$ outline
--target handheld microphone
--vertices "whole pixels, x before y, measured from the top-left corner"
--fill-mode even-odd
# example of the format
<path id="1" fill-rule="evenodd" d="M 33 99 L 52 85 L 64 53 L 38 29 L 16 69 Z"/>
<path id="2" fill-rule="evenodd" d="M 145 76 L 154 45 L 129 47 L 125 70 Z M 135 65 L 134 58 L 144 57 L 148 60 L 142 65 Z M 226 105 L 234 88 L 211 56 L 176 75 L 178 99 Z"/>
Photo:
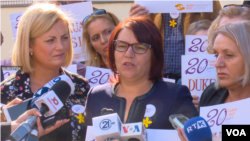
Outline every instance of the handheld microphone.
<path id="1" fill-rule="evenodd" d="M 58 82 L 52 86 L 49 92 L 41 96 L 40 97 L 37 101 L 35 101 L 36 106 L 39 108 L 39 112 L 44 116 L 46 117 L 51 116 L 55 114 L 63 107 L 63 103 L 65 103 L 65 102 L 72 90 L 74 91 L 75 88 L 73 82 L 67 81 L 69 82 L 64 81 L 60 81 Z M 33 127 L 36 123 L 38 117 L 34 116 L 31 116 L 24 122 L 10 135 L 14 140 L 19 141 L 23 138 L 31 131 Z"/>
<path id="2" fill-rule="evenodd" d="M 64 74 L 62 75 L 61 75 L 53 79 L 46 84 L 45 83 L 44 87 L 41 88 L 36 91 L 32 98 L 31 103 L 31 108 L 39 108 L 35 105 L 35 101 L 41 97 L 39 96 L 41 96 L 46 93 L 51 89 L 53 85 L 60 81 L 64 81 L 68 82 L 69 86 L 70 85 L 75 85 L 71 83 L 71 81 L 70 77 Z M 73 90 L 72 92 L 73 88 L 71 91 L 70 95 L 71 94 L 75 93 L 74 92 Z M 71 86 L 72 89 L 73 86 Z"/>
<path id="3" fill-rule="evenodd" d="M 187 137 L 189 141 L 212 141 L 212 133 L 210 128 L 208 124 L 204 118 L 200 117 L 195 117 L 193 118 L 192 118 L 185 122 L 184 127 L 185 134 Z"/>
<path id="4" fill-rule="evenodd" d="M 117 113 L 113 113 L 113 111 L 114 110 L 110 109 L 103 108 L 102 110 L 102 114 L 103 116 L 96 117 L 92 118 L 93 126 L 93 134 L 96 140 L 97 141 L 111 141 L 118 140 L 120 141 L 121 139 L 120 132 L 121 134 L 121 127 L 122 123 Z"/>
<path id="5" fill-rule="evenodd" d="M 135 113 L 132 119 L 131 123 L 123 124 L 121 130 L 121 136 L 123 141 L 145 141 L 149 140 L 147 139 L 148 137 L 146 129 L 143 124 L 142 122 L 144 117 L 146 108 L 146 104 L 142 102 L 140 104 L 139 102 L 136 108 Z"/>
<path id="6" fill-rule="evenodd" d="M 33 127 L 33 130 L 29 133 L 28 134 L 25 140 L 26 141 L 39 141 L 38 134 L 38 130 L 36 126 L 34 129 Z"/>

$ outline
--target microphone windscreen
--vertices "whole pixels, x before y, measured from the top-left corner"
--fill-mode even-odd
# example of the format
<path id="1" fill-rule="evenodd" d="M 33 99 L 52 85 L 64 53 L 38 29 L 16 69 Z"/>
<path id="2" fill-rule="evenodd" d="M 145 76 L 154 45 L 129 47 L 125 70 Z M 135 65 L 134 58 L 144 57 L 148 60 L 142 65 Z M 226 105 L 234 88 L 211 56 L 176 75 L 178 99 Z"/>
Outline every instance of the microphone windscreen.
<path id="1" fill-rule="evenodd" d="M 138 104 L 135 110 L 135 113 L 131 121 L 131 123 L 138 122 L 142 122 L 144 117 L 146 108 L 146 104 L 142 102 L 138 103 Z"/>
<path id="2" fill-rule="evenodd" d="M 184 126 L 184 130 L 185 134 L 187 137 L 189 141 L 212 141 L 212 133 L 210 128 L 208 124 L 204 118 L 200 117 L 196 117 L 192 118 L 185 122 Z"/>
<path id="3" fill-rule="evenodd" d="M 50 90 L 50 91 L 53 90 L 61 101 L 61 102 L 65 103 L 66 101 L 66 100 L 70 94 L 71 93 L 71 89 L 70 85 L 66 82 L 64 81 L 59 81 L 53 85 Z"/>

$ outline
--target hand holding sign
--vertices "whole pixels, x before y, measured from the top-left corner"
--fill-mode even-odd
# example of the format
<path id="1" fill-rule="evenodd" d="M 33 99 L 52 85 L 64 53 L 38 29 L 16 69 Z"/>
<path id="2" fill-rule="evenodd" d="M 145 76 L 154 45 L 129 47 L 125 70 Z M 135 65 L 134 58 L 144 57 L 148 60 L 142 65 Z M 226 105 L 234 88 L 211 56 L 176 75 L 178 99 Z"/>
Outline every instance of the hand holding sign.
<path id="1" fill-rule="evenodd" d="M 213 2 L 212 0 L 200 1 L 158 1 L 150 0 L 152 1 L 146 0 L 135 0 L 135 4 L 139 4 L 149 10 L 149 13 L 175 13 L 173 12 L 183 13 L 202 12 L 213 12 Z"/>

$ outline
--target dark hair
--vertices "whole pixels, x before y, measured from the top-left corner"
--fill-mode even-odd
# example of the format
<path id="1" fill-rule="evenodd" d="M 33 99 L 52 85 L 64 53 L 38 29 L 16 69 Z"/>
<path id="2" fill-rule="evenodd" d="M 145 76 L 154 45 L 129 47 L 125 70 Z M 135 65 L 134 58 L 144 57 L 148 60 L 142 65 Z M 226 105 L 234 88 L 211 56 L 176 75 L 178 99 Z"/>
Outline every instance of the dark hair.
<path id="1" fill-rule="evenodd" d="M 114 50 L 115 52 L 114 41 L 117 39 L 118 35 L 122 29 L 127 28 L 131 29 L 135 36 L 138 42 L 141 42 L 149 44 L 152 46 L 151 57 L 151 62 L 149 80 L 156 81 L 162 80 L 163 75 L 164 57 L 163 44 L 161 35 L 158 29 L 153 22 L 149 19 L 145 17 L 130 17 L 124 20 L 119 24 L 117 26 L 111 35 L 109 40 L 108 49 L 108 61 L 110 69 L 112 70 L 116 79 L 116 80 L 120 80 L 118 75 L 117 70 L 115 63 Z"/>

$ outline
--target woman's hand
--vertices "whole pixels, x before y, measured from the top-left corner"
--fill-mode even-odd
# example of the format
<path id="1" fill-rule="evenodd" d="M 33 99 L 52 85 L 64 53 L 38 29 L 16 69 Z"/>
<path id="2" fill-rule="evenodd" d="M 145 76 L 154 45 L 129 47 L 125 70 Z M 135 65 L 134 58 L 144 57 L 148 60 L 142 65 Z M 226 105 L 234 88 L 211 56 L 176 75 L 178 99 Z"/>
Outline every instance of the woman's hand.
<path id="1" fill-rule="evenodd" d="M 38 109 L 34 108 L 32 109 L 31 109 L 27 111 L 17 118 L 15 121 L 11 122 L 11 132 L 13 132 L 19 125 L 25 121 L 31 116 L 35 115 L 36 116 L 42 116 L 40 112 L 39 113 Z"/>
<path id="2" fill-rule="evenodd" d="M 29 117 L 34 115 L 37 116 L 41 117 L 42 116 L 40 112 L 39 113 L 38 109 L 34 108 L 32 109 L 25 112 L 25 113 L 18 117 L 18 119 L 12 122 L 11 123 L 11 132 L 13 132 L 18 126 L 29 118 Z M 69 119 L 65 119 L 60 121 L 57 121 L 55 125 L 51 127 L 44 129 L 43 128 L 41 124 L 40 118 L 39 117 L 37 121 L 38 133 L 38 137 L 40 137 L 44 135 L 49 133 L 58 128 L 69 121 Z"/>
<path id="3" fill-rule="evenodd" d="M 144 7 L 139 4 L 133 4 L 130 9 L 129 14 L 130 18 L 132 16 L 145 16 L 145 17 L 149 15 L 149 11 Z"/>
<path id="4" fill-rule="evenodd" d="M 12 101 L 2 108 L 1 121 L 1 122 L 6 121 L 6 118 L 4 114 L 3 113 L 4 109 L 6 109 L 17 104 L 20 104 L 24 101 L 20 100 L 22 99 L 16 98 L 13 100 Z"/>
<path id="5" fill-rule="evenodd" d="M 61 120 L 56 122 L 55 125 L 48 128 L 44 129 L 41 124 L 40 118 L 39 117 L 37 121 L 38 133 L 38 137 L 40 137 L 44 135 L 49 133 L 58 128 L 69 121 L 69 119 L 67 119 Z"/>
<path id="6" fill-rule="evenodd" d="M 199 102 L 201 102 L 197 99 L 199 99 L 199 96 L 195 95 L 192 95 L 193 101 L 193 103 L 195 106 L 197 110 L 199 107 Z"/>
<path id="7" fill-rule="evenodd" d="M 180 137 L 181 141 L 188 141 L 187 137 L 186 136 L 183 128 L 177 128 L 179 139 Z"/>

